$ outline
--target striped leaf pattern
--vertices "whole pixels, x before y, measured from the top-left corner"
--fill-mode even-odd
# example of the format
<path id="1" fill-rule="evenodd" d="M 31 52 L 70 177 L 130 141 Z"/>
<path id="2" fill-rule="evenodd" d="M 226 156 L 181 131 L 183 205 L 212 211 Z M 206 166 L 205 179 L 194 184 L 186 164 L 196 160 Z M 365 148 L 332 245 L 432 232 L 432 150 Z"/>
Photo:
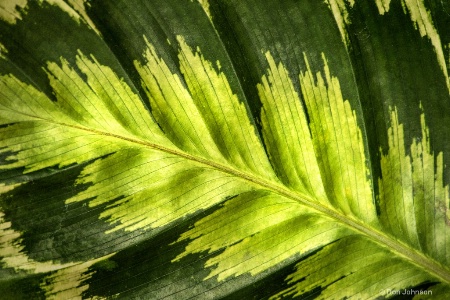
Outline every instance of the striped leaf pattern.
<path id="1" fill-rule="evenodd" d="M 267 1 L 243 0 L 119 0 L 0 0 L 0 293 L 4 299 L 386 299 L 447 299 L 450 294 L 450 141 L 450 86 L 449 82 L 450 4 L 436 0 L 303 0 Z"/>

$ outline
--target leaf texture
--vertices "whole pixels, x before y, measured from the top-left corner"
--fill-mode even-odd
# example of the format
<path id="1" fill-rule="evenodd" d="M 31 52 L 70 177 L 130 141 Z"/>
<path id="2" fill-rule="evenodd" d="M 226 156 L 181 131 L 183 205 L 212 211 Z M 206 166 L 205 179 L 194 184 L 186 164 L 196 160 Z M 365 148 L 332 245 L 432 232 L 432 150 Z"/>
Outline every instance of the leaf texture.
<path id="1" fill-rule="evenodd" d="M 449 7 L 440 1 L 239 1 L 158 1 L 16 1 L 2 0 L 0 6 L 0 290 L 6 299 L 341 299 L 390 299 L 402 293 L 413 299 L 445 299 L 450 292 L 450 208 L 449 181 L 450 145 L 447 141 L 450 121 L 448 72 L 450 36 L 444 29 L 450 20 Z"/>

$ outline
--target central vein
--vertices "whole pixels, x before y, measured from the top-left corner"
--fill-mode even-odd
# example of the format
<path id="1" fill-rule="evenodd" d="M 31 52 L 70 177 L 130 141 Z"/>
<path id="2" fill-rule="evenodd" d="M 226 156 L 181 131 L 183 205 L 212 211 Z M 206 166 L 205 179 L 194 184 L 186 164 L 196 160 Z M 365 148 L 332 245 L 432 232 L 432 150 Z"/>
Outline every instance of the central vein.
<path id="1" fill-rule="evenodd" d="M 277 183 L 271 182 L 235 169 L 231 167 L 174 149 L 155 144 L 142 140 L 130 137 L 123 136 L 88 128 L 75 126 L 63 123 L 57 123 L 58 125 L 70 127 L 100 135 L 113 137 L 122 140 L 182 157 L 186 159 L 212 167 L 222 172 L 227 173 L 247 181 L 287 198 L 294 200 L 299 203 L 322 213 L 342 224 L 363 235 L 368 237 L 378 244 L 423 269 L 441 281 L 450 283 L 450 272 L 441 265 L 428 257 L 412 249 L 407 245 L 355 219 L 350 218 L 335 210 L 317 203 L 313 198 L 293 191 Z"/>

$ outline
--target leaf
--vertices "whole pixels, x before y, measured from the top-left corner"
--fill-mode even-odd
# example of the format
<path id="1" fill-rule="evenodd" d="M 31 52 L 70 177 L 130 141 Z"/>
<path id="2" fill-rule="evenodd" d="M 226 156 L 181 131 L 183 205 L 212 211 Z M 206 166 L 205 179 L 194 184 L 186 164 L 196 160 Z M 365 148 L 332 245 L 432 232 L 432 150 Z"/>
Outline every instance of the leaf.
<path id="1" fill-rule="evenodd" d="M 448 72 L 450 36 L 446 31 L 450 7 L 441 1 L 233 1 L 132 0 L 128 1 L 6 1 L 0 1 L 0 289 L 5 299 L 115 299 L 293 299 L 386 299 L 402 296 L 417 299 L 445 299 L 450 290 L 450 221 L 449 179 L 450 145 L 447 140 L 450 120 Z"/>

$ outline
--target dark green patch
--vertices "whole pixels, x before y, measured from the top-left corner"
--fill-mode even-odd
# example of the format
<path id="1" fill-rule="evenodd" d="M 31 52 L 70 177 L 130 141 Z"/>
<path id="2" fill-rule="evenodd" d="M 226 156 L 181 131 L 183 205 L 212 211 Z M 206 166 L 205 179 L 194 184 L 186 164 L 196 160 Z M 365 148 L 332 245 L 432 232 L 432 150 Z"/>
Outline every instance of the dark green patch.
<path id="1" fill-rule="evenodd" d="M 221 40 L 216 38 L 216 34 L 207 16 L 197 1 L 188 1 L 179 6 L 177 0 L 163 1 L 152 1 L 132 0 L 130 1 L 97 1 L 92 3 L 89 12 L 98 25 L 109 46 L 126 70 L 134 82 L 140 89 L 141 95 L 145 94 L 142 89 L 140 76 L 133 66 L 135 60 L 145 64 L 141 56 L 147 48 L 144 37 L 154 46 L 158 54 L 168 66 L 171 71 L 179 76 L 183 82 L 183 76 L 179 69 L 179 61 L 178 56 L 179 50 L 177 36 L 182 36 L 194 52 L 199 47 L 203 56 L 212 63 L 213 68 L 219 71 L 215 61 L 220 60 L 222 68 L 219 70 L 225 73 L 233 91 L 239 95 L 242 101 L 243 97 L 240 85 Z M 106 10 L 110 14 L 103 14 Z"/>
<path id="2" fill-rule="evenodd" d="M 86 189 L 89 185 L 76 185 L 75 181 L 82 170 L 88 163 L 74 166 L 63 169 L 58 169 L 34 172 L 23 176 L 22 181 L 29 180 L 29 181 L 9 192 L 2 195 L 0 204 L 5 214 L 5 220 L 12 221 L 12 229 L 22 233 L 20 244 L 24 246 L 24 250 L 30 258 L 42 262 L 52 260 L 62 262 L 83 261 L 108 254 L 128 246 L 136 239 L 145 238 L 141 233 L 135 232 L 131 233 L 120 231 L 106 235 L 104 232 L 113 228 L 113 226 L 99 219 L 100 213 L 104 211 L 106 204 L 90 209 L 87 204 L 90 199 L 77 203 L 65 204 L 65 200 Z"/>
<path id="3" fill-rule="evenodd" d="M 261 279 L 232 293 L 220 299 L 226 300 L 243 299 L 265 300 L 268 299 L 272 296 L 285 290 L 292 286 L 285 280 L 288 276 L 296 272 L 296 265 L 300 262 L 316 254 L 321 249 L 314 251 L 302 258 L 293 262 L 279 270 L 269 274 Z M 314 299 L 320 295 L 322 288 L 316 288 L 304 294 L 298 299 Z M 279 299 L 292 299 L 292 296 L 284 296 Z"/>
<path id="4" fill-rule="evenodd" d="M 211 254 L 204 253 L 188 255 L 179 262 L 171 262 L 177 255 L 183 252 L 189 241 L 175 243 L 181 234 L 186 231 L 205 215 L 210 214 L 222 206 L 218 205 L 212 208 L 160 231 L 157 235 L 151 238 L 138 240 L 128 247 L 122 250 L 107 260 L 107 268 L 103 262 L 97 263 L 89 269 L 96 273 L 86 282 L 89 286 L 89 290 L 85 292 L 84 297 L 101 296 L 110 296 L 120 293 L 119 299 L 128 299 L 142 297 L 142 299 L 157 299 L 177 295 L 182 298 L 195 297 L 214 285 L 213 283 L 202 283 L 203 278 L 209 273 L 208 269 L 204 268 L 204 264 Z"/>
<path id="5" fill-rule="evenodd" d="M 15 153 L 11 151 L 7 151 L 0 153 L 0 165 L 6 165 L 11 164 L 18 161 L 16 160 L 18 159 L 11 159 L 11 158 Z M 0 178 L 1 180 L 3 176 L 6 180 L 8 177 L 3 174 L 9 171 L 2 171 L 4 170 L 0 171 Z M 6 148 L 0 148 L 0 151 L 4 150 Z"/>
<path id="6" fill-rule="evenodd" d="M 277 64 L 283 64 L 288 71 L 295 90 L 303 102 L 298 74 L 307 70 L 303 55 L 306 54 L 313 73 L 323 72 L 324 63 L 322 57 L 322 52 L 326 55 L 332 76 L 336 76 L 339 80 L 344 98 L 349 100 L 353 109 L 359 112 L 361 109 L 359 99 L 358 90 L 354 80 L 352 66 L 347 53 L 334 18 L 325 1 L 252 1 L 210 1 L 210 8 L 216 28 L 227 50 L 244 91 L 247 97 L 251 112 L 256 121 L 257 127 L 261 131 L 260 119 L 261 105 L 256 87 L 261 81 L 262 76 L 267 74 L 268 65 L 265 54 L 269 50 Z M 309 121 L 308 111 L 305 110 L 306 116 Z"/>
<path id="7" fill-rule="evenodd" d="M 108 66 L 134 89 L 122 67 L 103 39 L 99 36 L 83 22 L 78 23 L 58 7 L 45 2 L 41 3 L 37 1 L 28 1 L 26 14 L 22 16 L 22 20 L 17 20 L 16 24 L 10 24 L 0 20 L 0 39 L 8 52 L 6 56 L 10 62 L 0 64 L 2 72 L 8 71 L 12 73 L 22 81 L 31 84 L 44 93 L 51 99 L 56 100 L 44 69 L 49 61 L 61 64 L 61 58 L 65 59 L 74 67 L 79 50 L 88 57 L 93 54 L 100 64 Z M 11 64 L 6 69 L 2 67 Z"/>
<path id="8" fill-rule="evenodd" d="M 421 38 L 419 30 L 415 29 L 409 14 L 404 14 L 400 1 L 391 1 L 389 12 L 384 15 L 379 15 L 378 10 L 374 1 L 356 1 L 350 15 L 351 23 L 348 27 L 351 43 L 350 54 L 361 99 L 364 115 L 364 121 L 368 137 L 373 174 L 375 178 L 380 177 L 379 156 L 380 145 L 384 151 L 388 150 L 387 132 L 390 125 L 390 112 L 394 107 L 398 107 L 399 122 L 404 124 L 405 134 L 405 148 L 408 154 L 412 140 L 421 136 L 420 113 L 420 103 L 424 106 L 425 119 L 430 130 L 431 144 L 436 154 L 440 151 L 445 151 L 444 160 L 445 164 L 450 165 L 450 145 L 447 141 L 448 133 L 450 129 L 450 108 L 447 104 L 450 100 L 449 93 L 433 47 L 427 36 Z M 445 174 L 449 181 L 449 175 Z"/>
<path id="9" fill-rule="evenodd" d="M 5 300 L 42 300 L 46 299 L 44 291 L 40 288 L 40 284 L 43 279 L 43 275 L 31 275 L 25 278 L 4 280 L 0 280 L 0 299 Z"/>

